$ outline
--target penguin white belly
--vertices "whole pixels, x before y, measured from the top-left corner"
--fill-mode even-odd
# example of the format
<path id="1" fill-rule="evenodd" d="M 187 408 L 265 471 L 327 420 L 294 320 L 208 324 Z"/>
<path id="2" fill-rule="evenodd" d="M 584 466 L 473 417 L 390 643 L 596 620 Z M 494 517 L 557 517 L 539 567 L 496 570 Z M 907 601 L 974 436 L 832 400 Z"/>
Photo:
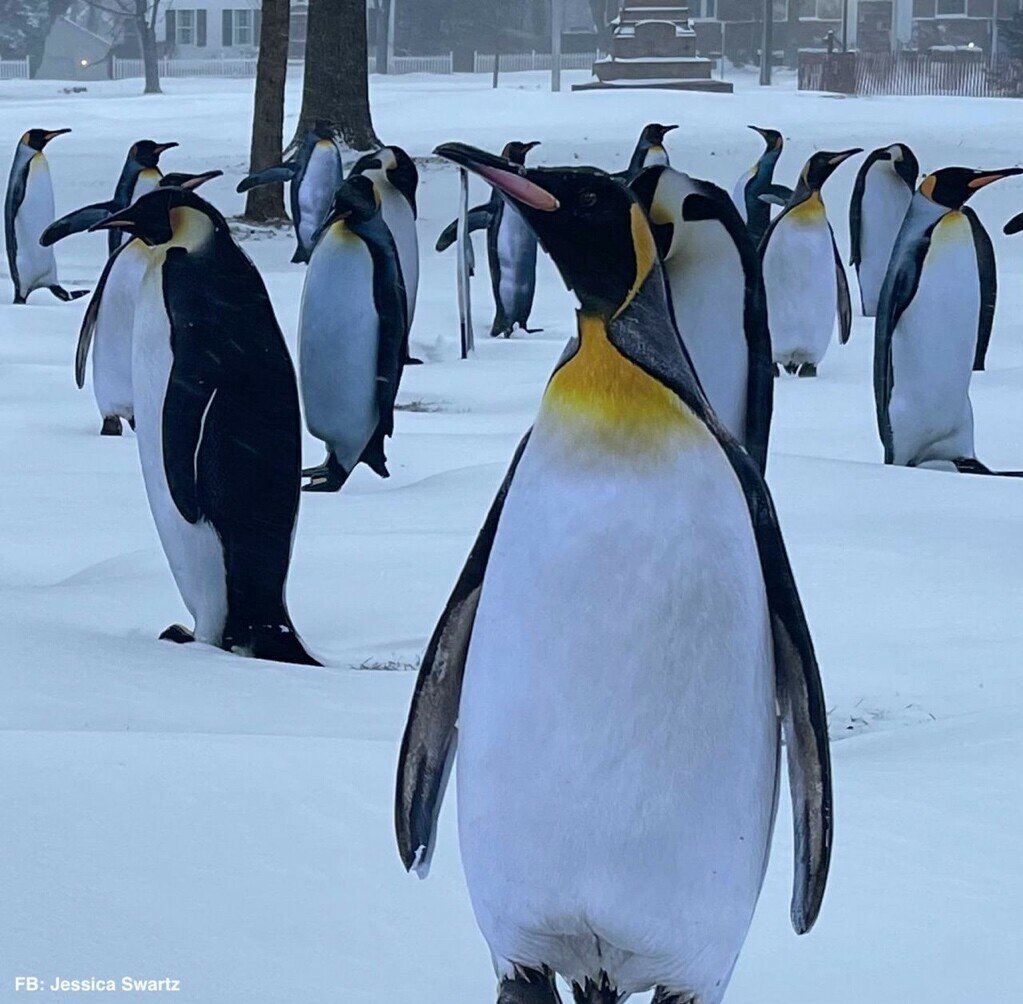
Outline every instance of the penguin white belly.
<path id="1" fill-rule="evenodd" d="M 96 319 L 92 350 L 93 392 L 102 417 L 119 416 L 126 419 L 133 419 L 132 364 L 132 344 L 135 308 L 140 286 L 147 267 L 147 255 L 138 241 L 121 251 L 111 267 L 105 284 Z"/>
<path id="2" fill-rule="evenodd" d="M 55 219 L 54 196 L 48 166 L 43 154 L 36 154 L 29 163 L 24 198 L 15 216 L 15 235 L 17 247 L 17 265 L 22 294 L 26 294 L 30 291 L 58 283 L 56 263 L 53 247 L 40 247 L 39 240 L 42 232 Z"/>
<path id="3" fill-rule="evenodd" d="M 379 186 L 381 193 L 381 212 L 384 220 L 394 239 L 405 285 L 409 327 L 411 327 L 416 305 L 419 277 L 419 251 L 416 221 L 409 204 L 402 194 L 388 182 Z"/>
<path id="4" fill-rule="evenodd" d="M 303 293 L 299 330 L 299 362 L 301 390 L 307 427 L 312 434 L 327 444 L 346 471 L 351 472 L 361 457 L 378 424 L 377 375 L 379 320 L 373 295 L 374 265 L 367 245 L 342 224 L 335 224 L 321 239 L 310 262 Z"/>
<path id="5" fill-rule="evenodd" d="M 197 640 L 216 645 L 221 643 L 228 610 L 226 574 L 222 543 L 215 529 L 203 519 L 192 525 L 182 517 L 171 496 L 164 469 L 162 427 L 164 403 L 173 359 L 170 342 L 170 324 L 163 298 L 162 263 L 150 265 L 143 278 L 136 307 L 132 349 L 134 409 L 138 447 L 146 491 L 159 536 L 182 599 L 195 620 L 195 636 Z"/>
<path id="6" fill-rule="evenodd" d="M 643 169 L 655 166 L 669 166 L 669 161 L 668 154 L 663 146 L 657 144 L 649 147 L 644 157 L 643 164 Z"/>
<path id="7" fill-rule="evenodd" d="M 962 213 L 948 213 L 936 226 L 924 261 L 916 295 L 901 316 L 891 339 L 893 385 L 889 408 L 895 464 L 915 464 L 974 456 L 973 424 L 969 393 L 980 311 L 980 285 L 975 251 L 970 223 Z"/>
<path id="8" fill-rule="evenodd" d="M 335 192 L 342 179 L 339 153 L 331 140 L 319 140 L 313 149 L 298 188 L 298 201 L 299 211 L 298 234 L 303 247 L 311 249 L 312 238 L 327 214 Z"/>
<path id="9" fill-rule="evenodd" d="M 914 194 L 889 165 L 868 172 L 861 205 L 860 263 L 857 270 L 864 316 L 872 317 L 876 315 L 880 291 L 885 278 L 895 241 Z"/>
<path id="10" fill-rule="evenodd" d="M 832 337 L 837 315 L 837 282 L 832 235 L 819 202 L 816 207 L 799 207 L 785 214 L 776 224 L 764 253 L 763 270 L 774 361 L 783 364 L 818 363 L 824 356 Z"/>
<path id="11" fill-rule="evenodd" d="M 772 651 L 762 574 L 743 493 L 719 446 L 702 425 L 658 459 L 575 449 L 541 418 L 519 465 L 504 507 L 483 585 L 467 662 L 460 708 L 457 780 L 461 855 L 477 920 L 502 973 L 513 963 L 550 966 L 579 983 L 604 971 L 621 993 L 641 992 L 656 983 L 695 992 L 700 1004 L 719 1002 L 747 931 L 761 886 L 775 810 L 778 746 Z"/>
<path id="12" fill-rule="evenodd" d="M 497 255 L 500 272 L 498 288 L 501 303 L 509 323 L 525 323 L 530 309 L 533 290 L 531 281 L 535 275 L 536 239 L 519 211 L 507 201 L 502 208 L 501 218 L 497 234 Z"/>
<path id="13" fill-rule="evenodd" d="M 749 356 L 744 323 L 744 298 L 745 278 L 740 257 L 730 236 L 716 220 L 683 224 L 666 265 L 674 310 L 678 327 L 704 390 L 717 415 L 740 443 L 745 442 Z"/>

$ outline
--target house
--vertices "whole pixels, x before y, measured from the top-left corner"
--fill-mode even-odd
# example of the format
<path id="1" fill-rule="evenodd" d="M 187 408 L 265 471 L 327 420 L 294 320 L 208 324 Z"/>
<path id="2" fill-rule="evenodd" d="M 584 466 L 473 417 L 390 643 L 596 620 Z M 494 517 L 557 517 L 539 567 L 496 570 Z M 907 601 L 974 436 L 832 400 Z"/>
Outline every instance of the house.
<path id="1" fill-rule="evenodd" d="M 169 0 L 163 8 L 161 16 L 162 25 L 157 25 L 157 37 L 170 57 L 189 58 L 244 57 L 257 54 L 260 24 L 260 0 Z"/>
<path id="2" fill-rule="evenodd" d="M 1021 0 L 774 0 L 774 43 L 777 51 L 823 46 L 830 30 L 839 44 L 844 40 L 849 48 L 878 52 L 915 49 L 923 52 L 933 46 L 971 46 L 988 53 L 999 53 L 999 32 L 1004 23 L 1021 9 Z M 693 0 L 690 13 L 698 38 L 699 52 L 725 51 L 730 58 L 754 62 L 761 38 L 762 0 Z"/>
<path id="3" fill-rule="evenodd" d="M 61 17 L 56 20 L 46 37 L 41 58 L 33 73 L 35 79 L 78 81 L 91 81 L 108 79 L 111 74 L 110 55 L 118 40 L 112 33 L 93 31 L 66 17 Z"/>

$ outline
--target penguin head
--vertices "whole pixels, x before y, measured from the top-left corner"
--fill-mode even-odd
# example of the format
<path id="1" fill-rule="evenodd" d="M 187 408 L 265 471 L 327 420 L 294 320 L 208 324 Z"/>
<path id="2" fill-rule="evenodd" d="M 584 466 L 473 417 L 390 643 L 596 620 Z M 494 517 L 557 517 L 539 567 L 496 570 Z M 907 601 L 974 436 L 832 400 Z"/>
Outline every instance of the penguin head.
<path id="1" fill-rule="evenodd" d="M 207 182 L 223 175 L 223 170 L 213 170 L 199 174 L 192 174 L 180 172 L 173 172 L 166 174 L 159 180 L 158 187 L 165 188 L 178 187 L 190 190 L 194 190 Z"/>
<path id="2" fill-rule="evenodd" d="M 380 210 L 377 192 L 371 180 L 363 175 L 354 175 L 342 182 L 335 192 L 329 213 L 321 230 L 339 221 L 350 221 L 357 224 L 366 222 L 374 217 Z"/>
<path id="3" fill-rule="evenodd" d="M 926 176 L 920 184 L 919 191 L 923 196 L 940 206 L 953 210 L 959 210 L 979 189 L 1004 178 L 1023 174 L 1023 168 L 1011 168 L 985 171 L 959 167 L 950 167 L 938 170 Z"/>
<path id="4" fill-rule="evenodd" d="M 525 163 L 525 158 L 531 150 L 540 144 L 539 140 L 525 143 L 517 141 L 511 141 L 506 144 L 502 152 L 503 157 L 516 164 L 521 165 Z"/>
<path id="5" fill-rule="evenodd" d="M 42 151 L 50 141 L 58 136 L 71 132 L 70 127 L 56 130 L 32 129 L 23 134 L 20 142 L 24 145 L 36 151 Z"/>
<path id="6" fill-rule="evenodd" d="M 863 151 L 860 147 L 838 152 L 821 151 L 812 155 L 806 163 L 801 173 L 800 180 L 803 185 L 811 191 L 818 191 L 835 170 L 847 159 Z"/>
<path id="7" fill-rule="evenodd" d="M 657 263 L 657 250 L 645 214 L 631 191 L 609 175 L 595 168 L 528 168 L 465 144 L 451 143 L 438 147 L 434 153 L 476 174 L 514 202 L 557 267 L 568 287 L 575 293 L 584 312 L 610 318 L 623 311 Z"/>
<path id="8" fill-rule="evenodd" d="M 129 151 L 129 159 L 132 160 L 144 169 L 157 168 L 162 153 L 179 145 L 177 142 L 157 143 L 151 140 L 142 140 L 135 143 Z"/>
<path id="9" fill-rule="evenodd" d="M 324 119 L 319 119 L 314 121 L 309 131 L 316 140 L 323 139 L 327 139 L 332 141 L 336 138 L 337 132 L 335 125 L 331 121 Z"/>
<path id="10" fill-rule="evenodd" d="M 665 125 L 657 123 L 649 123 L 644 128 L 641 134 L 640 141 L 652 146 L 663 145 L 664 139 L 667 133 L 679 127 L 676 125 Z"/>
<path id="11" fill-rule="evenodd" d="M 748 128 L 756 132 L 763 138 L 766 147 L 766 151 L 780 153 L 783 147 L 784 140 L 782 134 L 777 130 L 749 125 Z"/>
<path id="12" fill-rule="evenodd" d="M 706 208 L 708 200 L 707 189 L 713 189 L 712 185 L 694 180 L 688 175 L 664 165 L 658 165 L 643 170 L 629 185 L 647 214 L 660 256 L 667 261 L 678 247 L 678 239 L 685 224 L 705 221 L 708 217 Z"/>
<path id="13" fill-rule="evenodd" d="M 405 150 L 397 146 L 385 146 L 370 154 L 365 155 L 356 162 L 348 176 L 367 174 L 372 177 L 374 172 L 381 172 L 391 184 L 403 194 L 410 205 L 415 216 L 417 212 L 416 198 L 419 176 L 415 163 Z"/>
<path id="14" fill-rule="evenodd" d="M 919 174 L 919 163 L 913 151 L 904 143 L 895 143 L 883 148 L 879 149 L 872 154 L 877 160 L 890 162 L 893 168 L 911 189 L 915 189 L 917 178 Z"/>
<path id="15" fill-rule="evenodd" d="M 191 249 L 204 242 L 216 230 L 227 230 L 227 223 L 215 208 L 192 191 L 183 187 L 158 187 L 137 200 L 125 209 L 109 216 L 89 228 L 90 232 L 102 230 L 120 230 L 152 247 L 157 247 L 173 243 Z"/>

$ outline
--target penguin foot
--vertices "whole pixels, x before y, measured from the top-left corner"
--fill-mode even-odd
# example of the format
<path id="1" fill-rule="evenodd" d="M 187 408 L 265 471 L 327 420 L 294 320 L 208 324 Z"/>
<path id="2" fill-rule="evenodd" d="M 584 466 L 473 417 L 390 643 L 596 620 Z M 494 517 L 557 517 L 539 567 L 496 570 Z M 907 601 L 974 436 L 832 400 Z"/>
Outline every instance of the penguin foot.
<path id="1" fill-rule="evenodd" d="M 57 284 L 48 287 L 50 291 L 55 297 L 63 302 L 69 302 L 85 296 L 89 294 L 90 290 L 81 290 L 69 291 Z"/>
<path id="2" fill-rule="evenodd" d="M 664 987 L 658 987 L 652 1000 L 651 1004 L 693 1004 L 695 998 L 687 992 L 683 993 L 677 993 L 666 990 Z"/>
<path id="3" fill-rule="evenodd" d="M 785 371 L 791 375 L 795 375 L 800 368 L 800 364 L 791 362 L 783 364 Z"/>
<path id="4" fill-rule="evenodd" d="M 347 479 L 348 474 L 337 460 L 333 453 L 330 453 L 324 465 L 319 468 L 310 469 L 310 474 L 303 471 L 303 475 L 310 478 L 309 483 L 302 486 L 302 491 L 307 492 L 332 493 L 339 491 Z"/>
<path id="5" fill-rule="evenodd" d="M 797 376 L 801 378 L 815 378 L 817 375 L 817 368 L 816 364 L 810 363 L 803 363 L 798 369 Z"/>
<path id="6" fill-rule="evenodd" d="M 183 626 L 179 624 L 172 624 L 159 635 L 159 640 L 168 641 L 178 644 L 184 644 L 191 643 L 195 641 L 194 633 Z"/>
<path id="7" fill-rule="evenodd" d="M 413 357 L 410 355 L 406 355 L 404 362 L 404 365 L 423 365 L 423 360 Z"/>
<path id="8" fill-rule="evenodd" d="M 22 296 L 16 293 L 13 302 L 16 305 L 22 305 L 27 304 L 27 296 Z"/>
<path id="9" fill-rule="evenodd" d="M 545 329 L 538 328 L 536 329 L 531 329 L 524 326 L 520 326 L 523 331 L 528 334 L 542 333 Z"/>
<path id="10" fill-rule="evenodd" d="M 503 979 L 499 987 L 498 1004 L 560 1004 L 560 997 L 557 990 L 553 972 L 545 967 L 543 970 L 516 967 L 516 977 Z"/>
<path id="11" fill-rule="evenodd" d="M 104 417 L 100 434 L 103 436 L 121 436 L 123 431 L 121 420 L 118 416 L 112 416 L 108 417 Z"/>

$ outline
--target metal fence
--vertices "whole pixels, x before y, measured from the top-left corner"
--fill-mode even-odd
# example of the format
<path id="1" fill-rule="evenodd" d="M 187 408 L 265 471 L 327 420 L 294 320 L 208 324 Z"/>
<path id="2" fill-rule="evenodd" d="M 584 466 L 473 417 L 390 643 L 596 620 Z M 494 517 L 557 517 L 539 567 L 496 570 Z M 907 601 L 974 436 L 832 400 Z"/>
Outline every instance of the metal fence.
<path id="1" fill-rule="evenodd" d="M 928 95 L 990 97 L 1023 97 L 1023 62 L 1006 56 L 989 58 L 949 53 L 856 53 L 853 93 L 864 95 Z M 826 64 L 827 56 L 800 60 L 798 87 L 802 90 L 830 90 Z"/>
<path id="2" fill-rule="evenodd" d="M 551 69 L 551 54 L 533 51 L 529 53 L 500 53 L 499 72 L 507 72 Z M 601 53 L 563 53 L 561 67 L 566 70 L 581 69 L 589 70 L 597 59 L 601 58 Z M 476 52 L 474 56 L 474 72 L 480 73 L 493 72 L 495 59 L 494 54 L 485 54 Z"/>
<path id="3" fill-rule="evenodd" d="M 243 78 L 255 78 L 257 60 L 252 58 L 181 59 L 164 57 L 159 60 L 159 71 L 162 78 L 198 77 Z M 391 61 L 390 72 L 397 74 L 414 73 L 437 73 L 448 74 L 452 72 L 453 57 L 451 53 L 438 56 L 396 56 Z M 142 59 L 124 59 L 112 57 L 112 79 L 140 78 L 144 76 L 144 68 Z M 371 55 L 368 62 L 370 74 L 376 72 L 376 55 Z M 289 61 L 289 68 L 301 69 L 303 61 Z"/>
<path id="4" fill-rule="evenodd" d="M 0 60 L 0 80 L 21 79 L 28 79 L 30 75 L 29 59 L 26 56 L 24 59 L 12 60 Z"/>

